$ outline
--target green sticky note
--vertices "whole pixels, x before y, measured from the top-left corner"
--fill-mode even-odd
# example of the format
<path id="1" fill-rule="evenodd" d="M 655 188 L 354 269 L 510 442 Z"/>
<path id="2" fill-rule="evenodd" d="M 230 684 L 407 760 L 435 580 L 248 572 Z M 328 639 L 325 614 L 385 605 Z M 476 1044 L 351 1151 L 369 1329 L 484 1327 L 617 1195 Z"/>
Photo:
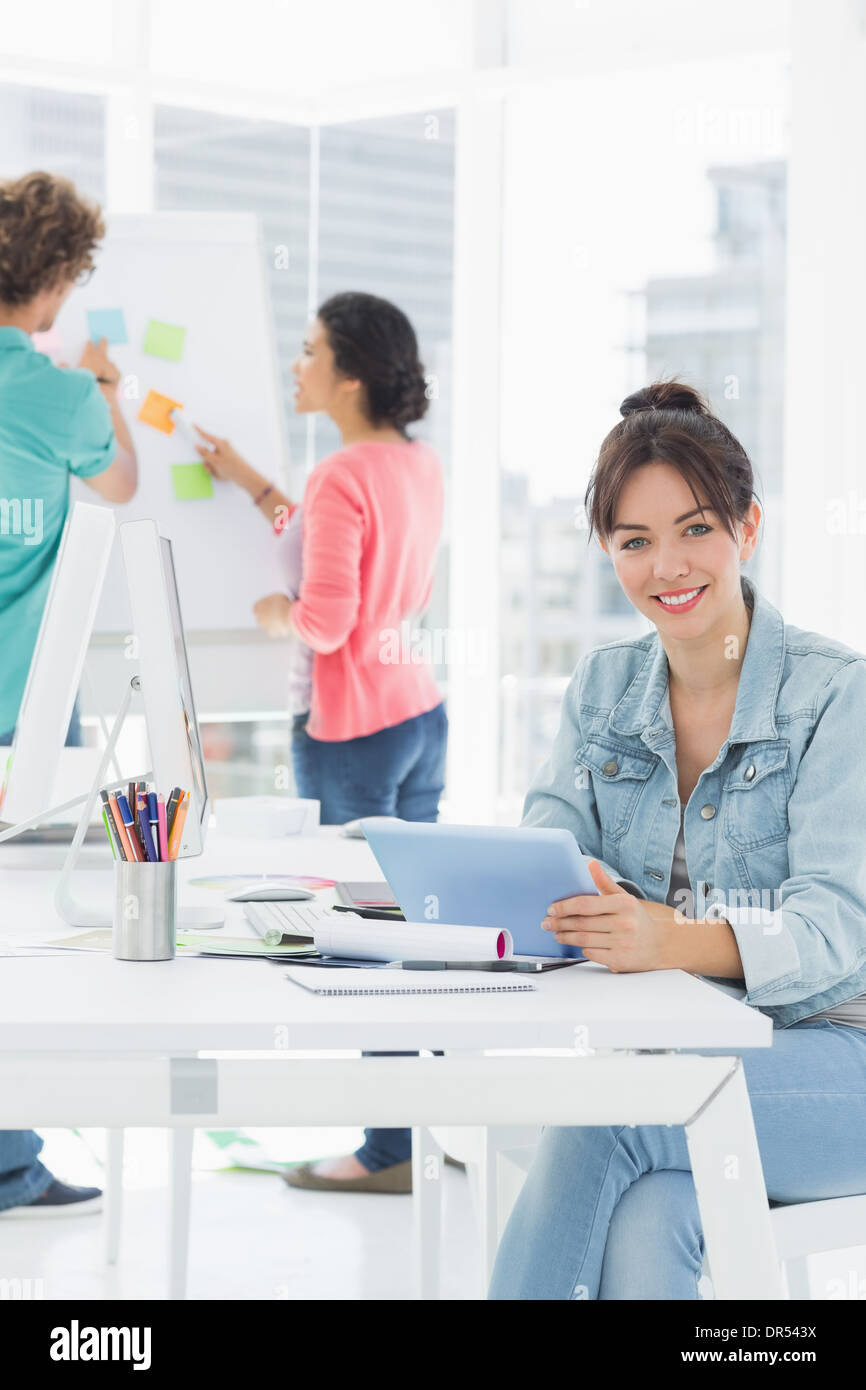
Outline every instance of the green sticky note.
<path id="1" fill-rule="evenodd" d="M 213 498 L 213 478 L 202 463 L 172 465 L 171 469 L 174 494 L 177 500 L 197 500 Z"/>
<path id="2" fill-rule="evenodd" d="M 180 361 L 182 357 L 186 330 L 183 327 L 155 320 L 149 320 L 142 349 L 146 353 L 174 361 Z"/>

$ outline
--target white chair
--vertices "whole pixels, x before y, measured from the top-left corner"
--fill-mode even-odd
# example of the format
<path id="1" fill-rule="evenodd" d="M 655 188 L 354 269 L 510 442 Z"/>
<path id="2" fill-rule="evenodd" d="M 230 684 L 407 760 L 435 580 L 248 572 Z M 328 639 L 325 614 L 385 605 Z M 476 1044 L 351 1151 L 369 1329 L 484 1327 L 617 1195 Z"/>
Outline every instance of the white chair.
<path id="1" fill-rule="evenodd" d="M 866 1194 L 787 1205 L 779 1205 L 771 1208 L 771 1219 L 778 1252 L 786 1277 L 789 1299 L 809 1299 L 813 1297 L 810 1287 L 808 1256 L 830 1251 L 849 1250 L 866 1246 Z"/>
<path id="2" fill-rule="evenodd" d="M 490 1282 L 497 1246 L 530 1166 L 542 1130 L 538 1127 L 516 1127 L 507 1129 L 445 1128 L 432 1130 L 436 1142 L 466 1163 L 480 1235 L 480 1281 L 485 1292 Z M 825 1252 L 866 1247 L 866 1194 L 771 1207 L 771 1222 L 790 1300 L 812 1298 L 807 1257 Z M 711 1288 L 712 1273 L 706 1260 L 703 1273 Z"/>
<path id="3" fill-rule="evenodd" d="M 168 1278 L 168 1299 L 183 1300 L 186 1296 L 192 1175 L 192 1154 L 194 1130 L 188 1126 L 170 1129 L 170 1188 Z M 108 1129 L 107 1137 L 104 1226 L 105 1261 L 112 1266 L 117 1263 L 121 1229 L 123 1188 L 124 1129 Z"/>

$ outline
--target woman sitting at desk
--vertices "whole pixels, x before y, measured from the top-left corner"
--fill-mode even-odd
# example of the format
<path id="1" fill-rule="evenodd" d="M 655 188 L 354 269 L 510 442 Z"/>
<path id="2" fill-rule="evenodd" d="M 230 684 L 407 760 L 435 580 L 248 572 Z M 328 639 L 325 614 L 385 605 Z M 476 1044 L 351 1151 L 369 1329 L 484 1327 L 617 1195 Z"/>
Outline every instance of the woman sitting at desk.
<path id="1" fill-rule="evenodd" d="M 258 621 L 273 637 L 294 637 L 313 651 L 312 670 L 306 672 L 303 654 L 296 651 L 292 671 L 292 756 L 298 795 L 320 801 L 322 823 L 339 824 L 364 816 L 389 815 L 412 821 L 436 821 L 444 782 L 447 728 L 446 708 L 430 667 L 414 650 L 404 656 L 403 624 L 423 613 L 430 599 L 443 514 L 443 489 L 440 460 L 426 443 L 408 437 L 408 426 L 425 415 L 428 402 L 415 332 L 400 308 L 371 294 L 349 292 L 333 296 L 321 306 L 293 368 L 296 379 L 295 408 L 300 413 L 325 412 L 340 431 L 342 447 L 318 463 L 306 484 L 301 527 L 301 587 L 297 602 L 284 592 L 268 595 L 254 606 Z M 292 1168 L 285 1179 L 292 1185 L 325 1190 L 403 1192 L 411 1191 L 411 1135 L 409 1129 L 368 1130 L 358 1153 Z M 215 477 L 237 482 L 278 529 L 288 524 L 285 555 L 297 541 L 295 507 L 280 490 L 244 461 L 227 442 L 201 431 L 212 447 L 198 451 Z M 296 593 L 297 574 L 287 575 L 287 590 Z"/>
<path id="2" fill-rule="evenodd" d="M 647 387 L 622 402 L 622 419 L 604 440 L 587 496 L 588 514 L 627 597 L 657 632 L 607 644 L 583 656 L 564 698 L 562 720 L 551 757 L 528 792 L 523 824 L 568 828 L 588 855 L 600 897 L 575 897 L 551 906 L 545 929 L 616 972 L 680 969 L 705 977 L 773 1018 L 774 1046 L 742 1053 L 768 1198 L 787 1204 L 866 1193 L 866 867 L 865 656 L 831 638 L 788 625 L 740 569 L 754 552 L 761 512 L 753 497 L 752 467 L 740 444 L 692 389 L 671 381 Z M 684 1129 L 674 1125 L 548 1127 L 505 1231 L 491 1285 L 492 1299 L 694 1300 L 699 1296 L 703 1243 Z"/>

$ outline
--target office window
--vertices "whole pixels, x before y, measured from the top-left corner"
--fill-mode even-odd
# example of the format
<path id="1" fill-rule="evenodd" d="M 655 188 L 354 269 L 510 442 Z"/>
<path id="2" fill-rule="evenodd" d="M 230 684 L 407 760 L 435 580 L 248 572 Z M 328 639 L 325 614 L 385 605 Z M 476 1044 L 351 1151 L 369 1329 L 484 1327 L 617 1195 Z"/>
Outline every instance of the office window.
<path id="1" fill-rule="evenodd" d="M 303 127 L 164 106 L 156 108 L 154 120 L 155 210 L 249 211 L 260 217 L 265 262 L 271 293 L 279 365 L 294 485 L 301 484 L 305 444 L 305 423 L 292 412 L 291 362 L 299 350 L 306 324 L 309 197 L 309 133 Z"/>
<path id="2" fill-rule="evenodd" d="M 321 131 L 319 231 L 317 301 L 349 288 L 376 294 L 393 301 L 406 313 L 415 328 L 428 382 L 428 414 L 409 432 L 433 445 L 442 461 L 447 486 L 450 461 L 453 219 L 454 211 L 454 117 L 451 111 L 437 111 L 325 126 Z M 434 592 L 423 626 L 443 633 L 448 627 L 448 545 L 446 501 L 446 528 L 439 554 Z M 315 427 L 315 456 L 320 459 L 339 445 L 338 435 L 329 420 L 317 416 Z M 438 679 L 447 684 L 447 641 L 432 645 Z"/>
<path id="3" fill-rule="evenodd" d="M 441 456 L 447 480 L 450 434 L 451 291 L 454 131 L 452 114 L 443 112 L 324 126 L 319 133 L 318 205 L 312 211 L 318 230 L 318 254 L 311 268 L 309 259 L 311 131 L 297 126 L 161 106 L 155 112 L 155 207 L 159 210 L 252 210 L 260 216 L 271 291 L 290 450 L 292 485 L 299 493 L 308 468 L 339 446 L 339 435 L 327 419 L 296 416 L 292 409 L 291 362 L 298 353 L 307 324 L 309 296 L 318 302 L 343 289 L 364 290 L 394 300 L 408 315 L 416 329 L 428 381 L 429 411 L 412 433 L 429 441 Z M 288 760 L 288 716 L 247 717 L 215 722 L 203 720 L 203 737 L 211 781 L 219 794 L 273 790 L 274 766 Z M 440 552 L 435 589 L 424 626 L 443 631 L 447 628 L 447 535 Z M 447 682 L 447 641 L 431 645 L 442 684 Z M 274 250 L 283 246 L 288 255 L 275 257 Z"/>
<path id="4" fill-rule="evenodd" d="M 679 376 L 702 390 L 751 455 L 767 532 L 748 570 L 774 603 L 779 600 L 788 65 L 784 53 L 741 53 L 732 58 L 614 70 L 615 52 L 596 70 L 521 89 L 506 104 L 503 304 L 510 330 L 504 344 L 502 397 L 503 577 L 520 573 L 532 606 L 532 626 L 512 601 L 513 582 L 503 584 L 500 616 L 503 693 L 499 814 L 503 820 L 519 817 L 521 795 L 550 750 L 552 715 L 578 656 L 600 643 L 648 631 L 647 623 L 628 603 L 596 538 L 588 545 L 582 498 L 601 440 L 620 417 L 618 405 L 629 392 L 661 376 Z M 593 7 L 582 7 L 584 31 L 609 22 Z M 557 12 L 566 28 L 579 22 L 561 6 Z M 520 37 L 530 52 L 534 39 L 528 22 Z"/>
<path id="5" fill-rule="evenodd" d="M 8 85 L 0 89 L 0 165 L 3 177 L 16 177 L 35 169 L 41 169 L 70 178 L 81 192 L 103 204 L 105 199 L 105 100 L 100 96 L 22 86 Z"/>
<path id="6" fill-rule="evenodd" d="M 289 124 L 162 106 L 156 109 L 154 122 L 155 210 L 252 211 L 260 218 L 263 254 L 270 290 L 289 452 L 288 468 L 291 492 L 302 490 L 306 439 L 305 422 L 292 411 L 291 365 L 303 339 L 307 316 L 310 135 L 307 129 Z M 273 793 L 276 769 L 284 768 L 290 784 L 289 724 L 288 707 L 263 714 L 256 690 L 250 687 L 247 710 L 237 709 L 233 718 L 208 717 L 209 711 L 201 708 L 202 739 L 212 797 Z M 265 461 L 257 461 L 262 471 L 269 471 Z"/>

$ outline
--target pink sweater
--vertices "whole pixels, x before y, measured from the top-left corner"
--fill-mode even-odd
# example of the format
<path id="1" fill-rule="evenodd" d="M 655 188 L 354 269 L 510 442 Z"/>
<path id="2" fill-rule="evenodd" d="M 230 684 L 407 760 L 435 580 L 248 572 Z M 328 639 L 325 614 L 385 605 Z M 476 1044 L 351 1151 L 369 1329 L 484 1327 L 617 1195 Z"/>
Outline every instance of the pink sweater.
<path id="1" fill-rule="evenodd" d="M 367 441 L 344 447 L 320 462 L 308 478 L 302 506 L 303 576 L 301 595 L 291 611 L 296 634 L 315 651 L 312 698 L 307 734 L 322 741 L 342 741 L 371 734 L 434 709 L 443 700 L 427 661 L 417 659 L 419 645 L 410 635 L 429 601 L 443 514 L 443 486 L 439 457 L 421 441 L 402 443 Z"/>

